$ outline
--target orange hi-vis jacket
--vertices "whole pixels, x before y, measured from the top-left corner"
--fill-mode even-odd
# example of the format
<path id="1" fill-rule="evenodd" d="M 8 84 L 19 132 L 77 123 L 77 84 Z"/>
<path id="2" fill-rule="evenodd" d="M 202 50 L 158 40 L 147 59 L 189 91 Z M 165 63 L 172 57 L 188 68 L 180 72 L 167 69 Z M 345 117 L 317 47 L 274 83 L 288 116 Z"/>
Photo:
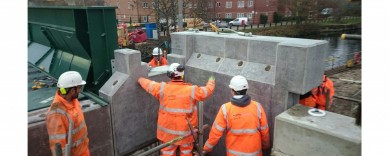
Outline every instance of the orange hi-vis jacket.
<path id="1" fill-rule="evenodd" d="M 142 87 L 142 88 L 152 95 L 158 99 L 160 103 L 159 110 L 157 128 L 157 138 L 163 142 L 167 142 L 179 136 L 182 136 L 191 133 L 187 120 L 188 117 L 192 126 L 198 126 L 198 120 L 196 104 L 197 101 L 201 101 L 212 95 L 215 87 L 215 80 L 209 80 L 205 86 L 201 87 L 180 81 L 171 81 L 166 83 L 164 82 L 158 83 L 154 81 L 149 80 L 142 77 L 137 80 Z M 188 137 L 184 139 L 175 143 L 176 145 L 180 145 L 194 142 L 193 137 Z"/>
<path id="2" fill-rule="evenodd" d="M 314 107 L 312 108 L 316 107 L 316 105 L 315 100 L 316 100 L 314 95 L 312 94 L 315 89 L 312 90 L 304 95 L 306 95 L 306 97 L 301 99 L 300 99 L 299 103 L 306 106 L 310 107 Z"/>
<path id="3" fill-rule="evenodd" d="M 149 66 L 154 67 L 168 65 L 168 62 L 165 57 L 161 56 L 160 55 L 161 61 L 159 65 L 158 64 L 158 63 L 156 59 L 154 58 L 149 62 Z"/>
<path id="4" fill-rule="evenodd" d="M 54 100 L 47 113 L 46 120 L 47 127 L 49 138 L 49 144 L 53 155 L 55 155 L 54 147 L 56 143 L 60 143 L 61 145 L 63 156 L 65 153 L 65 146 L 68 142 L 68 134 L 70 123 L 73 122 L 72 135 L 72 143 L 70 155 L 73 156 L 90 156 L 88 147 L 89 141 L 87 134 L 87 127 L 85 122 L 84 117 L 79 101 L 75 98 L 71 103 L 61 97 L 59 92 L 57 90 Z"/>
<path id="5" fill-rule="evenodd" d="M 319 109 L 325 110 L 326 104 L 326 95 L 328 91 L 329 93 L 329 104 L 331 104 L 333 102 L 334 90 L 333 82 L 325 76 L 323 78 L 323 83 L 319 86 L 315 88 L 312 91 L 313 96 L 314 94 L 316 104 L 317 104 Z"/>
<path id="6" fill-rule="evenodd" d="M 217 143 L 226 129 L 226 148 L 227 156 L 240 155 L 262 156 L 262 149 L 266 149 L 270 147 L 269 138 L 269 130 L 266 115 L 263 108 L 260 103 L 251 100 L 249 104 L 245 107 L 241 107 L 234 105 L 230 102 L 222 105 L 217 115 L 210 132 L 209 137 L 204 146 L 204 151 L 210 152 Z"/>

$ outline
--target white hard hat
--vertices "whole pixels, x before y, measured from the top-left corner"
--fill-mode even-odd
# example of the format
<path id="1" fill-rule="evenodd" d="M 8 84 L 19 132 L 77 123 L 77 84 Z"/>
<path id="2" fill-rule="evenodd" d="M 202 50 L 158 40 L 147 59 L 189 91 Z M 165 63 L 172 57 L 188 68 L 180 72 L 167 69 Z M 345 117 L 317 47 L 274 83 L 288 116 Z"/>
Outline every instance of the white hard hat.
<path id="1" fill-rule="evenodd" d="M 235 91 L 240 91 L 246 89 L 248 89 L 249 88 L 248 83 L 245 77 L 244 77 L 240 75 L 236 75 L 238 76 L 234 76 L 231 80 L 229 86 L 229 87 Z"/>
<path id="2" fill-rule="evenodd" d="M 162 51 L 161 48 L 156 47 L 156 48 L 153 49 L 153 51 L 152 55 L 162 55 Z"/>
<path id="3" fill-rule="evenodd" d="M 175 74 L 171 76 L 175 77 L 182 76 L 184 75 L 184 66 L 179 64 L 180 63 L 172 63 L 169 68 L 168 71 L 169 72 L 173 73 Z"/>
<path id="4" fill-rule="evenodd" d="M 68 71 L 61 74 L 61 75 L 58 80 L 57 87 L 60 88 L 68 88 L 86 84 L 86 82 L 84 81 L 79 73 L 75 71 Z"/>

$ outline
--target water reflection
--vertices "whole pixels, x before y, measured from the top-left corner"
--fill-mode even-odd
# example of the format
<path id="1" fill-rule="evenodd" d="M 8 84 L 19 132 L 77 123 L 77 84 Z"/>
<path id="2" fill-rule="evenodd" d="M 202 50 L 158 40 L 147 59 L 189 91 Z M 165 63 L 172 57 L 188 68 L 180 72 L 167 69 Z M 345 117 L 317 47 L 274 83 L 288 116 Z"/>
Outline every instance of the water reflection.
<path id="1" fill-rule="evenodd" d="M 326 51 L 325 70 L 331 69 L 340 66 L 346 65 L 347 61 L 351 59 L 353 59 L 355 51 L 356 52 L 361 52 L 361 40 L 342 40 L 340 36 L 342 35 L 340 34 L 326 34 L 319 37 L 309 37 L 307 38 L 315 39 L 324 40 L 328 41 L 328 50 Z M 355 31 L 347 32 L 347 34 L 361 34 L 361 30 L 359 30 Z"/>

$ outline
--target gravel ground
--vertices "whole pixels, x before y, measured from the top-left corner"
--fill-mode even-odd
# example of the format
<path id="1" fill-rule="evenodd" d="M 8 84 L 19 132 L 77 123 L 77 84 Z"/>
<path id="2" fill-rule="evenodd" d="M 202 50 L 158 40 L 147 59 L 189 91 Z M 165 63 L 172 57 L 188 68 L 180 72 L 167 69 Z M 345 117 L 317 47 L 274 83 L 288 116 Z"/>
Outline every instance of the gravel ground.
<path id="1" fill-rule="evenodd" d="M 359 102 L 338 98 L 337 96 L 341 97 L 345 97 L 353 99 L 360 100 L 361 102 L 361 68 L 353 68 L 348 70 L 337 73 L 336 74 L 328 75 L 329 78 L 333 81 L 335 90 L 334 102 L 329 111 L 344 115 L 346 116 L 355 117 L 358 108 Z"/>

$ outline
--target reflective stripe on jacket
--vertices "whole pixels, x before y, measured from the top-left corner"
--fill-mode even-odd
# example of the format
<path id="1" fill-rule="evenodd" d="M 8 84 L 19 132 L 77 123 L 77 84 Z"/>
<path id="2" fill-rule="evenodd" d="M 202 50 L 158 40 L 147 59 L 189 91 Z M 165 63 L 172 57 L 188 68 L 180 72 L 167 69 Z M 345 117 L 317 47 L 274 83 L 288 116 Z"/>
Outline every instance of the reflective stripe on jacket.
<path id="1" fill-rule="evenodd" d="M 158 83 L 141 77 L 138 81 L 141 86 L 149 93 L 158 98 L 160 103 L 159 110 L 157 128 L 157 138 L 162 141 L 167 142 L 179 136 L 185 135 L 191 132 L 186 119 L 189 118 L 190 122 L 193 126 L 197 126 L 198 122 L 196 103 L 197 101 L 201 101 L 205 99 L 210 96 L 213 92 L 215 87 L 215 81 L 211 80 L 207 82 L 206 86 L 201 87 L 180 81 L 171 81 L 166 83 L 164 82 Z M 174 144 L 178 145 L 194 142 L 193 137 L 188 137 Z"/>
<path id="2" fill-rule="evenodd" d="M 68 134 L 70 123 L 73 122 L 72 135 L 72 146 L 70 155 L 85 156 L 89 156 L 89 151 L 88 147 L 89 141 L 87 134 L 87 128 L 81 108 L 78 100 L 76 99 L 70 103 L 61 97 L 57 91 L 53 102 L 47 113 L 46 120 L 47 129 L 49 137 L 49 144 L 53 155 L 55 154 L 54 147 L 56 143 L 61 143 L 62 153 L 65 154 L 65 146 L 68 142 Z"/>
<path id="3" fill-rule="evenodd" d="M 222 105 L 217 115 L 210 132 L 209 137 L 204 146 L 204 151 L 211 151 L 213 147 L 217 144 L 224 131 L 226 130 L 226 143 L 227 155 L 247 155 L 262 156 L 262 149 L 266 149 L 270 147 L 269 140 L 269 130 L 266 115 L 263 108 L 259 103 L 252 100 L 250 104 L 244 107 L 239 107 L 234 105 L 230 102 Z"/>
<path id="4" fill-rule="evenodd" d="M 160 56 L 161 60 L 160 65 L 157 64 L 157 60 L 154 58 L 149 62 L 149 66 L 153 67 L 160 66 L 168 65 L 168 62 L 165 57 Z"/>

